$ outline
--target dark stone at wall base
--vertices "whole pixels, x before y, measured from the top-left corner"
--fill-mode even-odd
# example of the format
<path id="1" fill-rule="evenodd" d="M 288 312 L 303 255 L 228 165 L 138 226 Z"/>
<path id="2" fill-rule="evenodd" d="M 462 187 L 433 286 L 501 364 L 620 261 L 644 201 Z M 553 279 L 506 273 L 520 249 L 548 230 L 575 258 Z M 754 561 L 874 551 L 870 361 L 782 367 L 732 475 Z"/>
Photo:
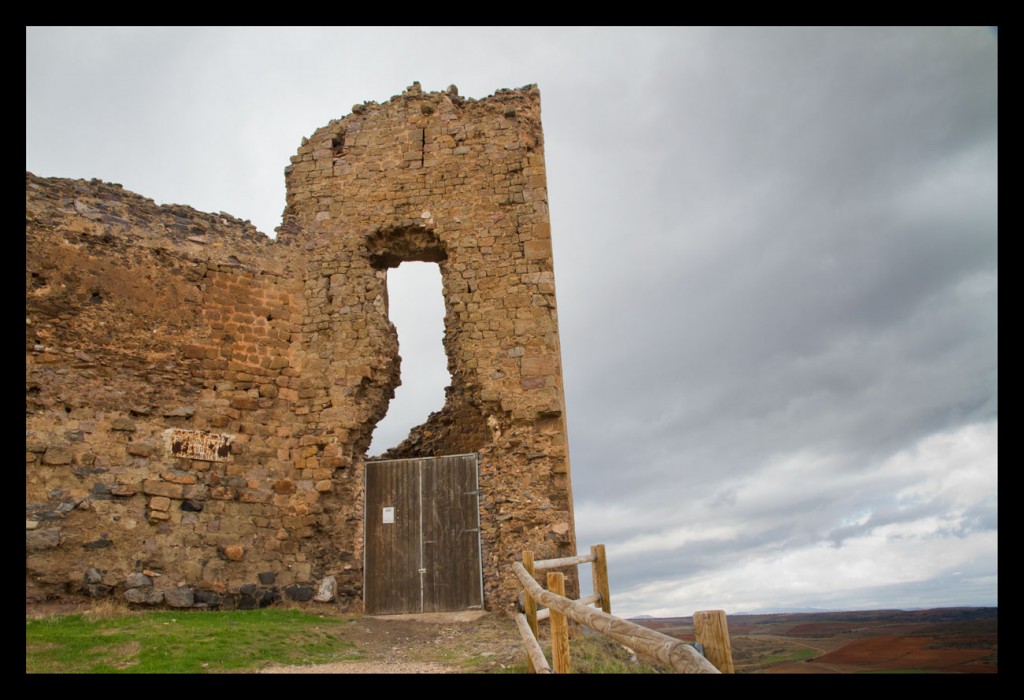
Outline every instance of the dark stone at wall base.
<path id="1" fill-rule="evenodd" d="M 221 595 L 214 591 L 199 589 L 193 591 L 194 604 L 198 605 L 202 605 L 210 607 L 219 607 L 221 604 Z"/>
<path id="2" fill-rule="evenodd" d="M 278 590 L 276 589 L 266 589 L 262 591 L 258 597 L 259 605 L 260 608 L 268 607 L 270 605 L 281 600 L 281 596 Z"/>
<path id="3" fill-rule="evenodd" d="M 83 590 L 88 595 L 95 598 L 110 596 L 113 591 L 113 587 L 101 584 L 94 584 L 90 583 L 83 586 Z"/>
<path id="4" fill-rule="evenodd" d="M 247 610 L 256 609 L 258 606 L 258 602 L 256 598 L 251 595 L 239 594 L 237 601 L 236 608 L 240 610 Z"/>
<path id="5" fill-rule="evenodd" d="M 299 602 L 306 602 L 311 600 L 314 594 L 313 588 L 309 586 L 296 584 L 288 586 L 283 590 L 288 599 Z"/>
<path id="6" fill-rule="evenodd" d="M 275 583 L 276 577 L 276 572 L 262 572 L 258 574 L 259 583 L 263 585 L 271 585 Z"/>
<path id="7" fill-rule="evenodd" d="M 163 602 L 164 598 L 164 593 L 150 588 L 132 588 L 125 591 L 124 595 L 127 602 L 135 604 L 153 605 L 157 605 Z"/>

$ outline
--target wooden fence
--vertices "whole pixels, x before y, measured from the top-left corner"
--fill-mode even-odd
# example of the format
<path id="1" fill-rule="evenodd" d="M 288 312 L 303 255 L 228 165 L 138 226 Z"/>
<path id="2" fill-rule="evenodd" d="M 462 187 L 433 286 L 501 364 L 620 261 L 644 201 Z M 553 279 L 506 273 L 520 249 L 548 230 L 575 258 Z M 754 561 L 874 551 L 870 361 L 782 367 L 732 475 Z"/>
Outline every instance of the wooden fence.
<path id="1" fill-rule="evenodd" d="M 534 561 L 532 551 L 523 551 L 523 561 L 513 563 L 513 571 L 525 589 L 524 612 L 516 614 L 516 621 L 527 650 L 530 670 L 535 673 L 570 673 L 568 620 L 574 621 L 598 631 L 641 654 L 657 659 L 681 673 L 734 673 L 725 614 L 722 610 L 700 611 L 693 614 L 695 636 L 705 655 L 688 643 L 612 615 L 604 545 L 594 545 L 589 555 Z M 565 597 L 564 574 L 557 572 L 547 572 L 547 591 L 535 579 L 537 571 L 576 565 L 592 563 L 593 594 L 574 601 Z M 553 669 L 549 665 L 537 640 L 539 620 L 550 618 Z M 547 608 L 538 610 L 537 603 Z"/>

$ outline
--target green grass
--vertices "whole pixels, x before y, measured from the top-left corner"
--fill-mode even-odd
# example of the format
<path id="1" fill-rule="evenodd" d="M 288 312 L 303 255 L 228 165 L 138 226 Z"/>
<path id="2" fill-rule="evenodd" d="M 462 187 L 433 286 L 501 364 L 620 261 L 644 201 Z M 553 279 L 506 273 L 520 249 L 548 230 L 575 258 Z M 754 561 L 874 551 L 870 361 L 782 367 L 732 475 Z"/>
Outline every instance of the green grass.
<path id="1" fill-rule="evenodd" d="M 773 654 L 766 657 L 761 663 L 768 665 L 784 662 L 788 662 L 799 661 L 815 657 L 814 650 L 807 648 L 802 648 L 795 651 L 783 654 Z"/>
<path id="2" fill-rule="evenodd" d="M 166 611 L 118 615 L 98 619 L 85 615 L 66 615 L 26 621 L 26 673 L 210 673 L 239 671 L 261 667 L 274 662 L 289 664 L 321 663 L 360 658 L 360 654 L 337 634 L 351 619 L 327 618 L 297 610 L 272 609 L 215 612 L 203 611 L 180 612 Z"/>

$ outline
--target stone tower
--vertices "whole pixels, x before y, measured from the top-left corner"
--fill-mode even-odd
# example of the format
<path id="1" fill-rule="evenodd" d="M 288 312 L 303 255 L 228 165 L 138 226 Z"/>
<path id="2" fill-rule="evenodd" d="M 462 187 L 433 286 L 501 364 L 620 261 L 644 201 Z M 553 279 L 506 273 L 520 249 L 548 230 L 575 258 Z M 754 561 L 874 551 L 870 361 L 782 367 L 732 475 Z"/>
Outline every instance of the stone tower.
<path id="1" fill-rule="evenodd" d="M 479 539 L 486 608 L 510 607 L 518 587 L 508 567 L 527 548 L 543 558 L 576 554 L 539 93 L 533 85 L 476 100 L 460 97 L 455 88 L 427 94 L 417 83 L 383 104 L 365 103 L 306 138 L 285 170 L 288 203 L 274 241 L 226 214 L 203 214 L 185 207 L 160 207 L 113 184 L 27 177 L 27 571 L 30 596 L 72 592 L 123 595 L 136 602 L 252 607 L 282 597 L 302 600 L 317 590 L 346 608 L 358 608 L 362 601 L 366 449 L 401 377 L 397 338 L 387 310 L 387 270 L 409 260 L 439 264 L 446 312 L 444 346 L 452 379 L 443 408 L 385 456 L 395 459 L 473 454 L 479 467 Z"/>

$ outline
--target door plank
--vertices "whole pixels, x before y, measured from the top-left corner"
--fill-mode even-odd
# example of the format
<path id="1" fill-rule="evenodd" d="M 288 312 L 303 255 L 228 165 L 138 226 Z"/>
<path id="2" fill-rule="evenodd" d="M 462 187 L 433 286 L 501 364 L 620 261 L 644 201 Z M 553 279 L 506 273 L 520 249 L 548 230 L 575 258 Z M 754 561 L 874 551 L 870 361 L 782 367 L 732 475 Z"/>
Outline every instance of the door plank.
<path id="1" fill-rule="evenodd" d="M 366 556 L 364 574 L 364 610 L 371 614 L 390 614 L 419 611 L 420 607 L 419 497 L 419 480 L 416 468 L 411 468 L 403 462 L 366 463 L 366 476 L 365 546 Z M 384 511 L 385 507 L 394 509 L 392 523 L 384 523 Z"/>
<path id="2" fill-rule="evenodd" d="M 424 609 L 437 612 L 462 610 L 482 606 L 476 455 L 460 455 L 436 458 L 424 471 L 424 566 L 427 570 L 424 589 Z"/>

